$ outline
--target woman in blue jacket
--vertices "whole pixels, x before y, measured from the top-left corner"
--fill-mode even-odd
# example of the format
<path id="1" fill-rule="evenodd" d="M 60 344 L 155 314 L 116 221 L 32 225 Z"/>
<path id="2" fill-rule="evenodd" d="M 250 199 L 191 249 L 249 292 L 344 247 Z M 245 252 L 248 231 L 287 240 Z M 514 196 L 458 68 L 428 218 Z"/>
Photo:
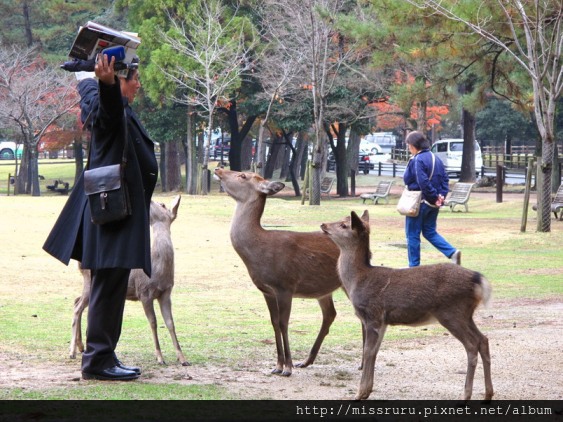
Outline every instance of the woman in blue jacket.
<path id="1" fill-rule="evenodd" d="M 403 176 L 405 187 L 413 191 L 422 191 L 422 201 L 418 217 L 406 217 L 406 233 L 409 267 L 420 266 L 420 233 L 436 248 L 455 263 L 461 265 L 461 252 L 448 243 L 437 231 L 437 219 L 439 211 L 449 190 L 448 184 L 449 180 L 442 161 L 429 151 L 430 143 L 422 132 L 414 131 L 409 134 L 405 141 L 412 155 Z"/>

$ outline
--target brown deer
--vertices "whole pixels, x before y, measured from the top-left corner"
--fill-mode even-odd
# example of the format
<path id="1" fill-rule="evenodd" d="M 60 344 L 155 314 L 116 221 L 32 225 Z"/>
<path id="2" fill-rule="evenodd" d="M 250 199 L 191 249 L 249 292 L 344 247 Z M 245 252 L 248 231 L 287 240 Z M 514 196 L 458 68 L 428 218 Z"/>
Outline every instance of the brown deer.
<path id="1" fill-rule="evenodd" d="M 223 188 L 236 202 L 236 207 L 230 230 L 232 245 L 245 264 L 252 280 L 256 286 L 263 294 L 266 301 L 275 335 L 277 354 L 277 364 L 271 373 L 291 376 L 293 366 L 288 337 L 288 327 L 293 297 L 317 299 L 321 308 L 323 317 L 321 328 L 307 359 L 296 367 L 306 367 L 313 363 L 324 339 L 336 315 L 331 293 L 341 286 L 336 267 L 339 251 L 335 244 L 320 232 L 309 233 L 288 231 L 266 230 L 260 224 L 267 197 L 276 193 L 285 188 L 283 183 L 266 180 L 254 173 L 243 173 L 216 168 L 214 173 L 221 181 Z"/>
<path id="2" fill-rule="evenodd" d="M 488 282 L 481 274 L 451 263 L 400 269 L 370 266 L 369 217 L 367 209 L 360 219 L 354 211 L 351 216 L 341 221 L 321 225 L 321 229 L 340 247 L 338 270 L 344 287 L 362 324 L 365 340 L 363 350 L 363 370 L 356 400 L 367 399 L 372 391 L 376 356 L 388 325 L 423 325 L 436 320 L 442 325 L 464 345 L 468 360 L 464 399 L 469 400 L 472 394 L 474 375 L 479 353 L 483 362 L 485 382 L 485 400 L 490 400 L 493 395 L 490 367 L 490 357 L 488 339 L 479 330 L 473 321 L 473 314 L 480 302 L 487 303 L 491 293 L 491 288 Z"/>
<path id="3" fill-rule="evenodd" d="M 171 294 L 174 284 L 174 252 L 170 229 L 172 222 L 176 219 L 181 197 L 180 195 L 173 198 L 170 209 L 167 209 L 165 205 L 152 201 L 150 205 L 150 221 L 152 232 L 151 258 L 152 274 L 150 279 L 141 269 L 132 269 L 128 283 L 127 300 L 141 301 L 146 316 L 150 325 L 155 346 L 157 361 L 161 364 L 165 364 L 162 354 L 157 333 L 157 324 L 154 306 L 154 299 L 158 300 L 162 316 L 170 333 L 177 357 L 183 366 L 190 365 L 183 355 L 176 335 L 171 306 Z M 81 270 L 84 282 L 82 295 L 75 300 L 72 328 L 72 338 L 70 346 L 70 358 L 75 359 L 77 350 L 84 352 L 84 346 L 82 341 L 81 322 L 82 313 L 89 303 L 91 279 L 89 270 Z"/>

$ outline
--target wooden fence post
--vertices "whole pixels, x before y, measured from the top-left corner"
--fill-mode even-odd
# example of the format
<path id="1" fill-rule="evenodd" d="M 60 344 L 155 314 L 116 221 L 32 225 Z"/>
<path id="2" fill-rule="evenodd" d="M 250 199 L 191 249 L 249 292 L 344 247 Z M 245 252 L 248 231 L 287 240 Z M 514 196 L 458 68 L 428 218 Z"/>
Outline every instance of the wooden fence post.
<path id="1" fill-rule="evenodd" d="M 503 201 L 503 192 L 502 192 L 504 180 L 503 170 L 503 166 L 499 164 L 497 164 L 496 169 L 496 202 L 498 203 L 502 203 Z"/>
<path id="2" fill-rule="evenodd" d="M 529 200 L 531 188 L 531 182 L 533 169 L 533 165 L 534 161 L 532 157 L 528 161 L 525 184 L 525 191 L 523 209 L 521 225 L 521 229 L 519 230 L 523 233 L 526 232 L 527 220 L 528 211 L 529 205 Z"/>

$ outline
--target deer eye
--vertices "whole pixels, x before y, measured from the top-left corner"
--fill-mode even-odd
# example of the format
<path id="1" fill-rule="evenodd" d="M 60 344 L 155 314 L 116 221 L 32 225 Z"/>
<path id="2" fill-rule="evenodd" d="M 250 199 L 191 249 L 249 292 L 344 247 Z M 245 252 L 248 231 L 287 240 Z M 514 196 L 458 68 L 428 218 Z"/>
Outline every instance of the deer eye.
<path id="1" fill-rule="evenodd" d="M 346 229 L 347 228 L 347 224 L 345 223 L 341 223 L 340 226 L 342 229 Z"/>
<path id="2" fill-rule="evenodd" d="M 246 174 L 242 173 L 238 176 L 241 177 L 239 178 L 246 179 Z"/>

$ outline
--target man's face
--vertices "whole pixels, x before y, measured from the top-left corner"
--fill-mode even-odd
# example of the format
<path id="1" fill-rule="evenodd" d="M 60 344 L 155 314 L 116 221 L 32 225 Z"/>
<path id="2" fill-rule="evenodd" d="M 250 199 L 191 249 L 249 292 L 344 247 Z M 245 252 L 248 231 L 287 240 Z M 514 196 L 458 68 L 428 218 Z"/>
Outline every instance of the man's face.
<path id="1" fill-rule="evenodd" d="M 138 91 L 141 86 L 140 80 L 139 79 L 139 75 L 138 71 L 134 71 L 133 76 L 128 80 L 124 78 L 120 78 L 120 83 L 122 95 L 128 99 L 129 103 L 133 102 Z"/>

